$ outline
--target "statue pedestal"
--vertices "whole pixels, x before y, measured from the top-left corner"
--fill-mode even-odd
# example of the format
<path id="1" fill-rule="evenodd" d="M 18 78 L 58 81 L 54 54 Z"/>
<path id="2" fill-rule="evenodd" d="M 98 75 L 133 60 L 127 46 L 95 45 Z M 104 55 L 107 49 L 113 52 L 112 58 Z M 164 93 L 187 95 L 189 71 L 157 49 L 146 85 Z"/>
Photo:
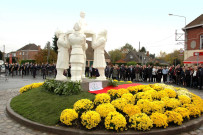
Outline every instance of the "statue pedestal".
<path id="1" fill-rule="evenodd" d="M 83 78 L 81 83 L 82 91 L 89 91 L 89 83 L 92 82 L 102 82 L 102 86 L 103 88 L 108 86 L 109 81 L 107 80 L 103 80 L 93 79 Z M 105 77 L 105 79 L 106 79 L 106 78 Z"/>

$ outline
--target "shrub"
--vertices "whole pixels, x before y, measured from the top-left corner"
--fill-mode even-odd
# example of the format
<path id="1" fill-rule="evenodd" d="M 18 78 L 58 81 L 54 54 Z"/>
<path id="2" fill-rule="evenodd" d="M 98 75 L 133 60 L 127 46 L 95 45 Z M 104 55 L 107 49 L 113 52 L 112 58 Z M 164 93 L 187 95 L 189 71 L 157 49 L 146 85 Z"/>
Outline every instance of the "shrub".
<path id="1" fill-rule="evenodd" d="M 169 122 L 173 122 L 175 124 L 182 125 L 182 121 L 183 121 L 181 114 L 174 111 L 166 111 L 165 114 L 166 115 L 168 119 L 166 120 Z"/>
<path id="2" fill-rule="evenodd" d="M 86 127 L 87 129 L 91 129 L 95 127 L 100 123 L 101 119 L 100 114 L 95 111 L 88 111 L 83 113 L 82 113 L 81 117 L 81 121 L 82 125 Z"/>
<path id="3" fill-rule="evenodd" d="M 130 93 L 134 95 L 135 94 L 138 92 L 138 87 L 135 86 L 131 86 L 126 89 L 130 92 Z"/>
<path id="4" fill-rule="evenodd" d="M 125 93 L 127 94 L 124 94 L 120 97 L 126 99 L 129 104 L 135 104 L 135 100 L 134 96 L 130 93 Z"/>
<path id="5" fill-rule="evenodd" d="M 175 98 L 177 94 L 176 93 L 174 90 L 170 89 L 166 88 L 168 89 L 164 89 L 164 90 L 168 95 L 170 98 Z"/>
<path id="6" fill-rule="evenodd" d="M 150 117 L 153 122 L 153 124 L 157 125 L 155 126 L 158 127 L 162 127 L 166 128 L 168 125 L 167 120 L 167 116 L 164 114 L 156 112 L 157 113 L 152 113 L 152 115 Z"/>
<path id="7" fill-rule="evenodd" d="M 73 107 L 74 107 L 75 111 L 79 113 L 80 114 L 81 114 L 86 111 L 91 110 L 94 106 L 93 102 L 88 99 L 82 99 L 80 100 L 79 100 L 76 102 L 75 103 Z"/>
<path id="8" fill-rule="evenodd" d="M 189 117 L 190 113 L 190 112 L 187 108 L 181 107 L 177 107 L 179 108 L 175 108 L 174 111 L 180 114 L 182 114 L 180 115 L 184 118 L 190 119 L 190 115 Z"/>
<path id="9" fill-rule="evenodd" d="M 43 88 L 44 86 L 46 90 L 54 93 L 60 95 L 71 95 L 78 94 L 80 93 L 82 88 L 81 87 L 80 82 L 67 82 L 57 81 L 53 79 L 49 80 L 46 80 L 43 86 Z"/>
<path id="10" fill-rule="evenodd" d="M 122 111 L 125 105 L 127 105 L 127 100 L 123 98 L 117 98 L 117 99 L 112 101 L 111 104 L 116 108 Z"/>
<path id="11" fill-rule="evenodd" d="M 76 119 L 78 118 L 78 113 L 75 113 L 77 112 L 73 109 L 67 109 L 63 110 L 60 116 L 60 121 L 65 124 L 69 126 L 73 124 L 71 123 Z"/>
<path id="12" fill-rule="evenodd" d="M 178 97 L 178 98 L 182 105 L 183 104 L 187 104 L 191 103 L 191 101 L 190 97 L 189 97 L 185 95 L 181 95 L 179 96 Z"/>
<path id="13" fill-rule="evenodd" d="M 152 106 L 150 101 L 146 99 L 140 99 L 137 103 L 137 104 L 140 108 L 142 112 L 147 114 L 151 114 L 152 110 Z"/>
<path id="14" fill-rule="evenodd" d="M 94 104 L 97 105 L 104 103 L 110 103 L 111 99 L 109 95 L 105 93 L 101 93 L 103 94 L 97 94 L 95 97 Z"/>
<path id="15" fill-rule="evenodd" d="M 105 117 L 109 114 L 108 113 L 116 111 L 115 107 L 110 103 L 106 103 L 102 104 L 99 104 L 101 105 L 97 106 L 96 110 L 95 108 L 96 112 L 98 112 L 99 113 L 101 117 Z"/>
<path id="16" fill-rule="evenodd" d="M 144 130 L 150 130 L 153 126 L 153 121 L 148 117 L 150 116 L 148 116 L 144 113 L 139 113 L 137 114 L 136 114 L 132 116 L 129 118 L 130 128 L 135 128 L 133 129 L 137 130 L 135 129 L 140 130 L 146 131 Z"/>
<path id="17" fill-rule="evenodd" d="M 190 116 L 195 117 L 201 116 L 201 112 L 198 106 L 196 106 L 193 104 L 184 104 L 183 107 L 188 109 L 190 112 Z"/>
<path id="18" fill-rule="evenodd" d="M 117 90 L 115 89 L 111 89 L 107 91 L 108 95 L 110 95 L 111 99 L 116 99 L 117 97 Z"/>
<path id="19" fill-rule="evenodd" d="M 141 113 L 141 111 L 139 107 L 139 106 L 131 104 L 129 104 L 125 105 L 125 107 L 123 108 L 123 112 L 129 116 L 129 117 L 135 114 L 140 113 Z"/>
<path id="20" fill-rule="evenodd" d="M 164 101 L 166 105 L 167 109 L 174 109 L 180 106 L 181 104 L 181 103 L 178 99 L 165 97 L 166 98 L 162 98 L 161 101 Z"/>
<path id="21" fill-rule="evenodd" d="M 113 86 L 114 87 L 118 86 L 118 81 L 117 80 L 109 79 L 108 86 Z"/>
<path id="22" fill-rule="evenodd" d="M 127 123 L 125 117 L 121 114 L 117 112 L 110 112 L 105 119 L 105 128 L 108 129 L 119 131 L 122 131 L 126 129 L 126 125 Z"/>

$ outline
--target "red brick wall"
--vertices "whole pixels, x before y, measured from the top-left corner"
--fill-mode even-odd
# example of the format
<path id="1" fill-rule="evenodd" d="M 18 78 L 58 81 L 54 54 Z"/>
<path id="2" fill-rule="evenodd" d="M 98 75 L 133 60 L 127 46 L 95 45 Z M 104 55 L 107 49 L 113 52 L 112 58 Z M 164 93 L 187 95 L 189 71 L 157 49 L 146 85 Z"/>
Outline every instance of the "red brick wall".
<path id="1" fill-rule="evenodd" d="M 197 50 L 200 49 L 200 35 L 203 35 L 203 27 L 195 27 L 197 28 L 192 28 L 187 30 L 187 50 Z M 191 43 L 192 41 L 196 41 L 196 47 L 194 48 L 195 49 L 191 48 Z"/>
<path id="2" fill-rule="evenodd" d="M 19 60 L 35 60 L 35 56 L 39 51 L 40 50 L 37 51 L 18 51 L 16 52 L 16 56 L 18 59 Z M 20 52 L 21 52 L 21 56 L 20 53 Z M 23 52 L 24 52 L 24 56 L 23 53 Z"/>

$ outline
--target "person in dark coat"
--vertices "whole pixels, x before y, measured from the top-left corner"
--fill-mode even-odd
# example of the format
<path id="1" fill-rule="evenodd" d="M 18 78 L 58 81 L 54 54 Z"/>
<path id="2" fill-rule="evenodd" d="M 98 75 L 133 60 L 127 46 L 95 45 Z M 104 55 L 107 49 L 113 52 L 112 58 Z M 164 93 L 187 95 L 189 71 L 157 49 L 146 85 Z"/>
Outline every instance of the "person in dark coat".
<path id="1" fill-rule="evenodd" d="M 199 90 L 202 90 L 203 80 L 203 66 L 201 64 L 198 69 L 197 75 L 199 82 Z"/>
<path id="2" fill-rule="evenodd" d="M 124 80 L 125 73 L 125 69 L 124 65 L 121 65 L 120 70 L 119 68 L 120 78 L 118 79 L 123 80 Z"/>
<path id="3" fill-rule="evenodd" d="M 143 76 L 145 83 L 147 81 L 148 75 L 148 66 L 147 68 L 145 64 L 143 67 Z"/>
<path id="4" fill-rule="evenodd" d="M 86 65 L 85 70 L 85 76 L 89 77 L 89 67 L 90 66 Z"/>
<path id="5" fill-rule="evenodd" d="M 34 63 L 32 67 L 33 71 L 33 78 L 37 77 L 36 76 L 37 68 L 37 64 L 34 65 Z"/>
<path id="6" fill-rule="evenodd" d="M 128 81 L 133 81 L 135 75 L 135 71 L 133 66 L 132 65 L 128 68 L 129 78 L 128 76 Z"/>
<path id="7" fill-rule="evenodd" d="M 177 80 L 176 78 L 177 82 L 176 80 L 177 85 L 180 85 L 181 83 L 181 73 L 182 69 L 179 64 L 178 66 L 177 64 L 176 72 L 176 76 Z"/>
<path id="8" fill-rule="evenodd" d="M 26 67 L 24 63 L 21 67 L 22 73 L 22 79 L 25 74 L 26 76 Z"/>
<path id="9" fill-rule="evenodd" d="M 191 77 L 190 74 L 190 70 L 188 66 L 185 71 L 185 76 L 186 80 L 185 78 L 186 86 L 189 87 L 190 87 L 190 81 Z"/>
<path id="10" fill-rule="evenodd" d="M 118 70 L 116 66 L 114 66 L 112 72 L 112 79 L 114 79 L 118 80 Z"/>
<path id="11" fill-rule="evenodd" d="M 42 63 L 41 69 L 42 73 L 43 79 L 46 79 L 46 65 Z"/>
<path id="12" fill-rule="evenodd" d="M 71 77 L 71 65 L 69 65 L 69 67 L 67 71 L 68 71 L 68 77 Z"/>
<path id="13" fill-rule="evenodd" d="M 180 75 L 181 77 L 180 81 L 181 83 L 182 84 L 184 85 L 182 86 L 186 86 L 186 76 L 185 72 L 186 72 L 185 68 L 183 68 Z"/>
<path id="14" fill-rule="evenodd" d="M 112 77 L 111 76 L 111 72 L 110 74 L 111 70 L 111 66 L 109 64 L 107 67 L 106 65 L 105 72 L 105 76 L 108 78 Z"/>
<path id="15" fill-rule="evenodd" d="M 152 82 L 152 67 L 149 65 L 148 64 L 147 77 L 149 82 Z"/>
<path id="16" fill-rule="evenodd" d="M 161 67 L 158 67 L 157 74 L 157 82 L 160 83 L 161 81 L 162 75 L 162 71 Z"/>
<path id="17" fill-rule="evenodd" d="M 137 64 L 135 68 L 135 81 L 139 81 L 140 75 L 140 68 L 138 64 Z"/>

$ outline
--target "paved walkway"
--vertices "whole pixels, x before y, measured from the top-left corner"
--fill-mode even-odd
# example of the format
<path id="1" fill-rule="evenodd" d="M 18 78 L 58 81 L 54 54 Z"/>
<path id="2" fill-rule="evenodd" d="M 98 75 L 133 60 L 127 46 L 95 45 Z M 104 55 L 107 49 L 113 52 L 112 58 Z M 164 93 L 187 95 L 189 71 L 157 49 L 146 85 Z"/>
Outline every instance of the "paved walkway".
<path id="1" fill-rule="evenodd" d="M 9 99 L 19 94 L 19 88 L 16 88 L 14 89 L 0 90 L 0 135 L 55 135 L 49 133 L 41 132 L 34 130 L 28 128 L 18 123 L 13 120 L 8 116 L 7 115 L 5 111 L 6 105 Z M 183 133 L 180 135 L 203 135 L 203 124 L 200 128 L 194 131 L 192 131 L 188 133 Z M 195 90 L 196 89 L 191 89 L 190 91 L 202 97 L 203 99 L 203 91 Z M 0 84 L 0 88 L 2 85 L 3 84 Z"/>

